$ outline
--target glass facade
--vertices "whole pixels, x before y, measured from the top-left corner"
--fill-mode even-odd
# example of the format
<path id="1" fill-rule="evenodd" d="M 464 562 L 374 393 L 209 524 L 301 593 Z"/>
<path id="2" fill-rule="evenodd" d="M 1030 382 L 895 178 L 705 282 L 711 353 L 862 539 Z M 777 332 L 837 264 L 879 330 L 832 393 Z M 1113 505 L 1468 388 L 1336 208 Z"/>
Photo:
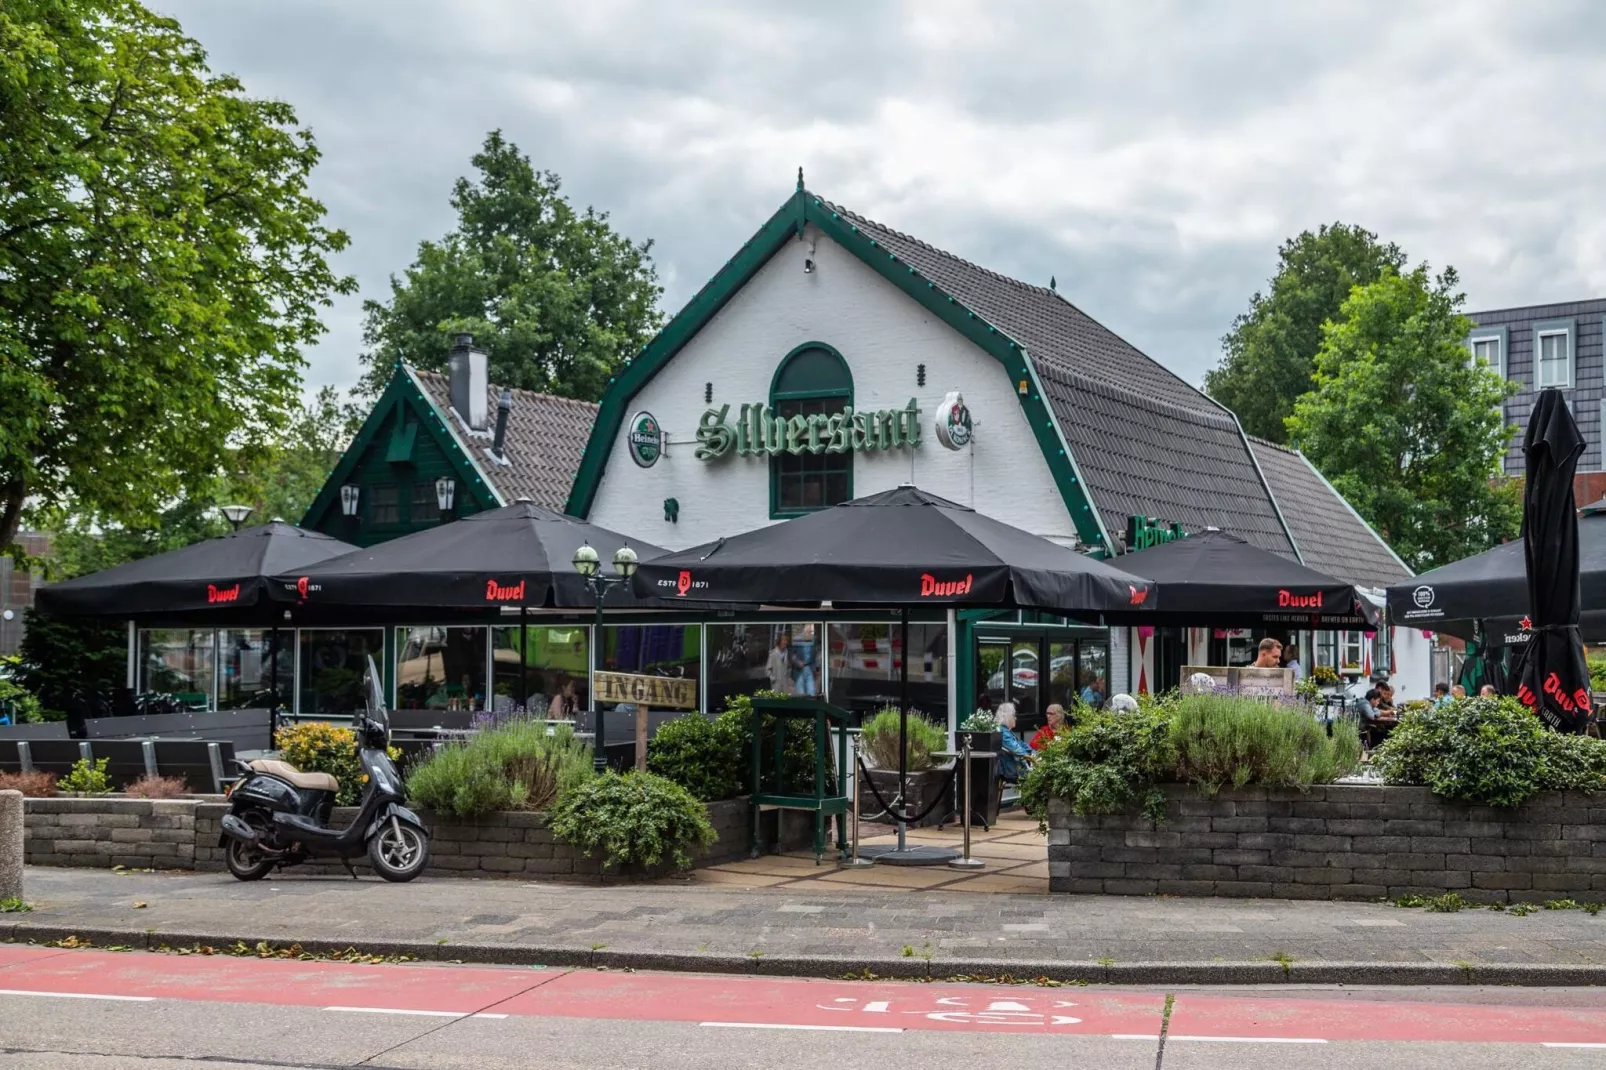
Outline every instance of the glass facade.
<path id="1" fill-rule="evenodd" d="M 771 689 L 787 694 L 819 695 L 820 689 L 822 652 L 820 648 L 822 625 L 811 621 L 708 625 L 708 680 L 706 690 L 706 709 L 717 714 L 730 696 Z"/>
<path id="2" fill-rule="evenodd" d="M 217 687 L 216 708 L 221 710 L 271 707 L 275 702 L 286 707 L 293 701 L 295 634 L 294 630 L 220 630 L 217 634 Z"/>
<path id="3" fill-rule="evenodd" d="M 828 624 L 829 666 L 829 702 L 862 715 L 898 703 L 900 699 L 900 668 L 903 657 L 901 634 L 898 622 L 864 622 Z M 911 706 L 939 723 L 946 723 L 948 712 L 947 694 L 949 673 L 946 623 L 917 622 L 909 624 L 910 650 L 908 681 Z"/>
<path id="4" fill-rule="evenodd" d="M 211 708 L 214 698 L 214 669 L 215 633 L 209 629 L 147 629 L 139 632 L 138 673 L 136 689 L 141 692 L 153 692 L 172 695 L 185 705 Z"/>
<path id="5" fill-rule="evenodd" d="M 570 719 L 576 711 L 586 708 L 588 697 L 590 628 L 582 624 L 532 625 L 520 629 L 516 626 L 491 628 L 493 709 L 501 713 L 525 711 L 555 719 Z"/>
<path id="6" fill-rule="evenodd" d="M 362 684 L 368 656 L 373 656 L 376 665 L 382 668 L 384 635 L 382 628 L 366 629 L 305 629 L 300 632 L 298 694 L 298 713 L 308 716 L 345 716 L 362 706 L 364 699 Z"/>
<path id="7" fill-rule="evenodd" d="M 486 653 L 487 629 L 483 627 L 416 626 L 397 628 L 395 705 L 402 709 L 482 710 L 486 708 Z"/>

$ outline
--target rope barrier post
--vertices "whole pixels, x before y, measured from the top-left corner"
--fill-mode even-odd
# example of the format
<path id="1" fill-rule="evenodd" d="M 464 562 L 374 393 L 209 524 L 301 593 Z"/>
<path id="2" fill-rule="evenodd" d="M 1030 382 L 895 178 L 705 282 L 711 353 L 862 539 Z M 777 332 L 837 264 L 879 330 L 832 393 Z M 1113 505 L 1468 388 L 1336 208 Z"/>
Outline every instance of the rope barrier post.
<path id="1" fill-rule="evenodd" d="M 972 763 L 971 738 L 967 733 L 960 754 L 960 760 L 964 771 L 962 824 L 963 836 L 963 847 L 961 857 L 947 861 L 948 868 L 963 869 L 979 869 L 985 865 L 984 861 L 971 857 L 972 801 Z"/>
<path id="2" fill-rule="evenodd" d="M 860 838 L 860 780 L 862 765 L 860 736 L 855 735 L 852 742 L 853 756 L 853 771 L 851 817 L 851 856 L 838 864 L 846 868 L 861 868 L 874 865 L 873 860 L 861 858 L 859 854 Z"/>

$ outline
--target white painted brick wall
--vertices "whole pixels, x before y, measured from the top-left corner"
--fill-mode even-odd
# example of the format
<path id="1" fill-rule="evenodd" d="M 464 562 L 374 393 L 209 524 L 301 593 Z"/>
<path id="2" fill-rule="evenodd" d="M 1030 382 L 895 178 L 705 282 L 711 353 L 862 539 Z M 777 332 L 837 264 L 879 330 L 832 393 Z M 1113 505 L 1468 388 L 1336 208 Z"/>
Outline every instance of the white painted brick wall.
<path id="1" fill-rule="evenodd" d="M 705 410 L 704 385 L 712 381 L 714 405 L 730 404 L 732 422 L 745 402 L 768 402 L 771 379 L 782 357 L 804 342 L 824 342 L 840 351 L 853 373 L 857 409 L 902 408 L 914 396 L 921 407 L 922 443 L 918 449 L 856 454 L 853 492 L 858 497 L 908 482 L 1035 533 L 1069 543 L 1075 531 L 1004 368 L 847 251 L 810 227 L 808 237 L 816 240 L 814 273 L 802 271 L 808 241 L 789 241 L 637 396 L 626 415 L 651 410 L 669 435 L 668 453 L 651 469 L 641 469 L 627 455 L 622 426 L 589 517 L 594 523 L 676 550 L 769 524 L 769 471 L 766 459 L 730 455 L 709 463 L 694 458 L 696 423 Z M 957 453 L 940 447 L 932 432 L 933 411 L 949 390 L 961 390 L 977 426 L 974 447 Z M 662 501 L 673 496 L 681 504 L 678 525 L 663 520 Z M 927 386 L 918 389 L 916 367 L 926 364 Z"/>

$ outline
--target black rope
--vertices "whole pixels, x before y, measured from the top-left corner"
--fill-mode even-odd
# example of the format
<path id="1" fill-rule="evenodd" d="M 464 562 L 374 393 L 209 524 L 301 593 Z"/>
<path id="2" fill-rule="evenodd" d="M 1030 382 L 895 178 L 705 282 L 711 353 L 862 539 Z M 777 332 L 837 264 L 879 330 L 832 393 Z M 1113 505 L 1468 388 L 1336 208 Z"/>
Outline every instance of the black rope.
<path id="1" fill-rule="evenodd" d="M 882 814 L 893 814 L 892 805 L 884 799 L 876 788 L 873 779 L 869 777 L 869 771 L 865 766 L 861 757 L 856 758 L 859 769 L 864 775 L 865 782 L 875 799 L 882 806 Z M 931 814 L 938 804 L 942 802 L 944 797 L 943 792 L 939 792 L 923 812 L 913 817 L 904 819 L 906 824 L 915 825 Z"/>

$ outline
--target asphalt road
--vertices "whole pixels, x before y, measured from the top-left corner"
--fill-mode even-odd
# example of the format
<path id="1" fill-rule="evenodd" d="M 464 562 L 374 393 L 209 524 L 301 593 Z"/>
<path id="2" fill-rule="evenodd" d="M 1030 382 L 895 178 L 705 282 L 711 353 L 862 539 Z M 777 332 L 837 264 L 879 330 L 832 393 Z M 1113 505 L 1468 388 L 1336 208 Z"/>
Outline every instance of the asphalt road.
<path id="1" fill-rule="evenodd" d="M 900 1065 L 1089 1068 L 1209 1068 L 1303 1070 L 1332 1067 L 1559 1068 L 1606 1066 L 1606 995 L 1596 989 L 1365 988 L 1131 989 L 826 980 L 453 965 L 374 965 L 197 955 L 186 956 L 0 945 L 0 1070 L 183 1070 L 257 1067 L 516 1068 L 850 1068 Z"/>

